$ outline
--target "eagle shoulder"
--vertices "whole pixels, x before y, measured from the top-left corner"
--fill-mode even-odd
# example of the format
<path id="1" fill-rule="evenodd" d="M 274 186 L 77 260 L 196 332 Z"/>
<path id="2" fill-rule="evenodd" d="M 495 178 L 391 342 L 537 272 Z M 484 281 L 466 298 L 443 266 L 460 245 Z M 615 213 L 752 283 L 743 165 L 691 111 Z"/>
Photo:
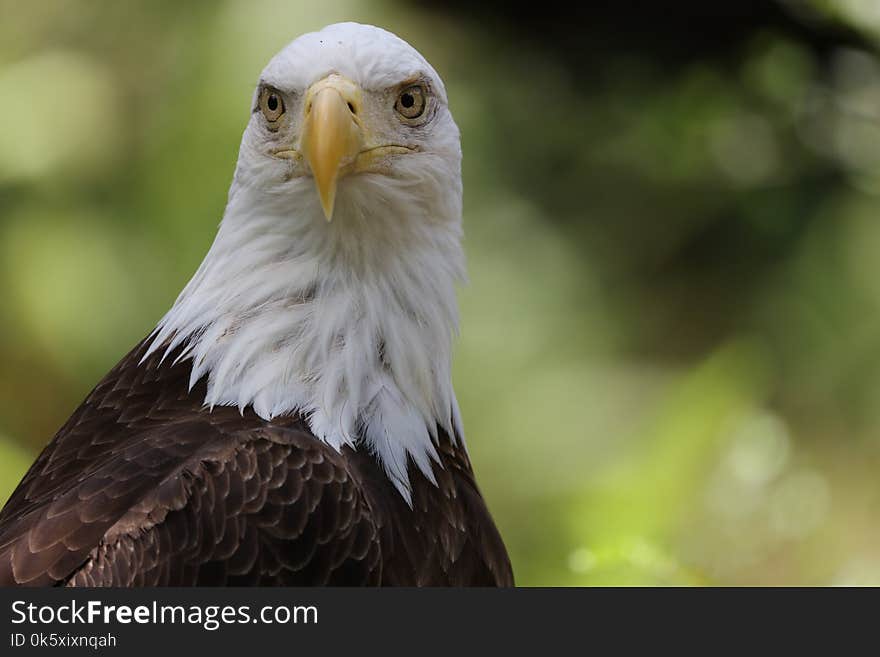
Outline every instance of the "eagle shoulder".
<path id="1" fill-rule="evenodd" d="M 360 490 L 341 456 L 310 436 L 293 428 L 267 427 L 225 434 L 202 423 L 182 423 L 150 432 L 61 493 L 32 501 L 20 514 L 7 507 L 0 530 L 0 580 L 1 584 L 118 586 L 195 585 L 294 585 L 378 583 L 381 575 L 377 529 Z"/>
<path id="2" fill-rule="evenodd" d="M 213 454 L 201 454 L 197 465 L 164 482 L 112 525 L 88 559 L 69 580 L 68 585 L 105 586 L 210 585 L 351 585 L 378 584 L 382 575 L 377 528 L 358 485 L 340 455 L 307 434 L 294 429 L 270 427 L 240 433 Z"/>
<path id="3" fill-rule="evenodd" d="M 142 342 L 100 382 L 39 456 L 0 513 L 0 585 L 112 584 L 116 585 L 195 584 L 372 583 L 380 578 L 377 528 L 345 458 L 315 438 L 295 419 L 269 424 L 247 411 L 224 407 L 209 411 L 201 406 L 204 390 L 188 388 L 189 365 L 155 355 L 141 364 Z"/>

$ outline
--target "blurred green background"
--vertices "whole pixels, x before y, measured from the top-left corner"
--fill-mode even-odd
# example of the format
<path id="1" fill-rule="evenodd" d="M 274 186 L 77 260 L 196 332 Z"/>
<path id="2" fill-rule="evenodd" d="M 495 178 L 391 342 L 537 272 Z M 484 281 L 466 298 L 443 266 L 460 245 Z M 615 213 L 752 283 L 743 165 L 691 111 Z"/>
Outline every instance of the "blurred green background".
<path id="1" fill-rule="evenodd" d="M 155 325 L 200 262 L 220 220 L 254 84 L 264 63 L 292 37 L 342 19 L 387 26 L 421 50 L 443 76 L 463 136 L 466 240 L 471 283 L 461 290 L 462 336 L 456 350 L 455 377 L 476 472 L 511 553 L 519 585 L 659 584 L 880 584 L 880 2 L 849 0 L 643 3 L 597 2 L 577 9 L 552 0 L 521 9 L 499 3 L 326 0 L 316 3 L 269 0 L 194 3 L 0 0 L 0 501 L 6 498 L 34 456 L 103 374 Z"/>

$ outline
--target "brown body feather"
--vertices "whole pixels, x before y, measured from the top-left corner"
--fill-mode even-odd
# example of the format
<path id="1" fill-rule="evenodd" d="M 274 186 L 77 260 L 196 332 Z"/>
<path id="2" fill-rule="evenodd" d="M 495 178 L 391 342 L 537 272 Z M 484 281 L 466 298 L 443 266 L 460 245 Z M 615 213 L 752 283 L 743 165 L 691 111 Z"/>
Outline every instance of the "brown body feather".
<path id="1" fill-rule="evenodd" d="M 141 342 L 97 386 L 38 457 L 0 513 L 0 585 L 142 586 L 165 585 L 464 585 L 509 586 L 514 583 L 506 550 L 477 488 L 466 452 L 441 432 L 439 442 L 440 464 L 434 464 L 437 487 L 411 466 L 412 509 L 405 502 L 366 449 L 336 451 L 315 438 L 300 418 L 261 419 L 250 409 L 204 408 L 205 384 L 202 380 L 189 392 L 190 362 L 174 364 L 175 352 L 162 361 L 158 353 L 139 364 L 146 346 Z"/>

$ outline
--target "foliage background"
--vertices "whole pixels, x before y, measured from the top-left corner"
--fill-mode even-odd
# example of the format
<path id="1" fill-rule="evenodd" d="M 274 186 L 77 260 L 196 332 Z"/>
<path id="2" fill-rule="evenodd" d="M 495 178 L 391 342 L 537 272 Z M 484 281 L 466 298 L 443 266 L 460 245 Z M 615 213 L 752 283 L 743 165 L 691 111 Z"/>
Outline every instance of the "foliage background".
<path id="1" fill-rule="evenodd" d="M 100 377 L 159 320 L 204 255 L 221 216 L 253 85 L 265 61 L 295 35 L 348 18 L 383 25 L 415 44 L 444 76 L 463 136 L 470 284 L 460 292 L 464 328 L 456 353 L 455 377 L 478 477 L 510 549 L 520 585 L 649 584 L 880 584 L 880 217 L 880 4 L 871 0 L 615 3 L 516 5 L 460 2 L 233 0 L 194 3 L 0 0 L 0 500 L 5 499 L 33 457 Z"/>

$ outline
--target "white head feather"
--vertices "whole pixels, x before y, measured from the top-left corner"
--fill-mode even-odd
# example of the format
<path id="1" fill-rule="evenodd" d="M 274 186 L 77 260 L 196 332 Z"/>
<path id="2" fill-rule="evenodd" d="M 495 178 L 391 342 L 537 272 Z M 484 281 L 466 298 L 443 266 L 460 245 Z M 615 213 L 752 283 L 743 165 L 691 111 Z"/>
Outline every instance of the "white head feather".
<path id="1" fill-rule="evenodd" d="M 363 444 L 374 453 L 399 491 L 409 501 L 408 457 L 431 480 L 437 426 L 461 440 L 462 428 L 451 380 L 451 344 L 458 327 L 454 284 L 465 276 L 461 242 L 460 135 L 448 109 L 442 81 L 425 59 L 399 37 L 375 27 L 343 22 L 297 38 L 270 61 L 260 80 L 284 94 L 287 122 L 282 130 L 271 132 L 256 105 L 244 134 L 226 211 L 216 238 L 201 266 L 157 328 L 150 348 L 186 346 L 182 358 L 193 359 L 191 386 L 207 375 L 207 405 L 251 406 L 263 418 L 302 413 L 317 437 L 334 447 Z M 340 178 L 332 222 L 325 221 L 315 184 L 301 159 L 282 159 L 272 154 L 283 144 L 295 142 L 302 128 L 303 105 L 309 86 L 335 72 L 356 83 L 363 92 L 364 111 L 380 140 L 414 146 L 414 152 L 386 157 L 378 168 Z M 430 92 L 429 117 L 418 126 L 400 120 L 393 107 L 401 84 L 422 79 Z"/>

